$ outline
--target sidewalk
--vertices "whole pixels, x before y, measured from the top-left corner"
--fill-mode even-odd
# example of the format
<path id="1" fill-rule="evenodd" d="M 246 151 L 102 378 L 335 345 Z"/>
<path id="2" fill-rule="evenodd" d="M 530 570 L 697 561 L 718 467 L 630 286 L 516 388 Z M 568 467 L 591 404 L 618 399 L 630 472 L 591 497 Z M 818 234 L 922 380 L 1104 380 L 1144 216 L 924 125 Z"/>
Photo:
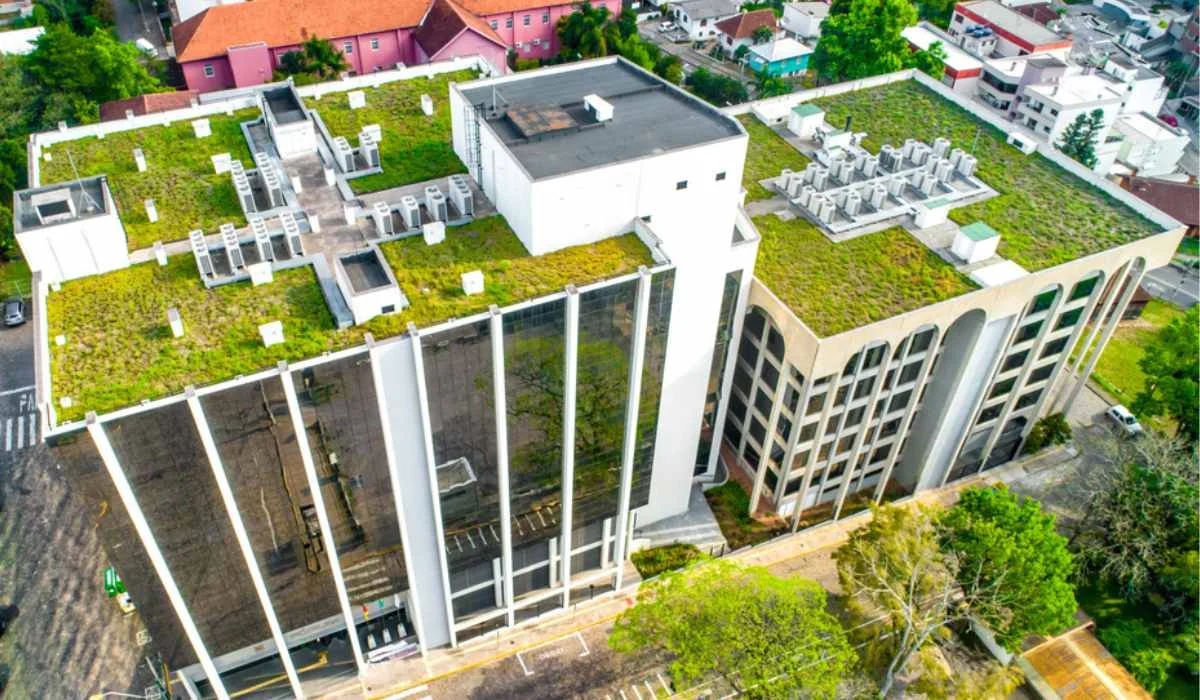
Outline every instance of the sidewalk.
<path id="1" fill-rule="evenodd" d="M 574 606 L 571 610 L 525 627 L 505 631 L 466 643 L 458 649 L 435 649 L 428 652 L 424 660 L 417 658 L 374 671 L 362 681 L 369 698 L 390 698 L 449 675 L 495 662 L 532 648 L 549 643 L 595 626 L 610 622 L 636 602 L 638 574 L 628 562 L 623 589 L 601 600 Z M 751 548 L 741 550 L 725 557 L 748 566 L 768 567 L 818 551 L 838 546 L 846 540 L 850 532 L 870 519 L 870 510 L 843 519 L 769 541 Z M 1052 468 L 1074 458 L 1063 448 L 1053 448 L 1030 458 L 1020 459 L 998 468 L 922 494 L 897 503 L 949 506 L 956 502 L 961 491 L 972 486 L 1017 480 L 1029 473 Z"/>

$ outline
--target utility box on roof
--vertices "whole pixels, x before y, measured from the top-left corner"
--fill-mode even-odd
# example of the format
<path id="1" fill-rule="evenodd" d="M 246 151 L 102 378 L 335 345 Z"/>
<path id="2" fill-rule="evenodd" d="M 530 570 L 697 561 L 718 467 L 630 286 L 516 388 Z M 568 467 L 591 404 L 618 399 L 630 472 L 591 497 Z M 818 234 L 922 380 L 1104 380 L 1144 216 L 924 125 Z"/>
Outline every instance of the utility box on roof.
<path id="1" fill-rule="evenodd" d="M 996 253 L 1000 238 L 998 233 L 985 223 L 976 222 L 962 227 L 955 235 L 952 245 L 952 253 L 966 263 L 971 264 L 993 257 Z"/>
<path id="2" fill-rule="evenodd" d="M 825 112 L 814 104 L 801 104 L 792 109 L 788 117 L 788 130 L 802 139 L 812 140 L 817 128 L 824 124 Z"/>

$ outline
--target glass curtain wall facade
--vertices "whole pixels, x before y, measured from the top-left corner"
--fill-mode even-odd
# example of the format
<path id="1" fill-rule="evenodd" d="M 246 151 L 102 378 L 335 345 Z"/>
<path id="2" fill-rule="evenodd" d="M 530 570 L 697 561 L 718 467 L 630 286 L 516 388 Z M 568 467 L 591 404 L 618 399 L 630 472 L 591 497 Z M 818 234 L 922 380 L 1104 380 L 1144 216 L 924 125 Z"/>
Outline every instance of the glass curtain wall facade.
<path id="1" fill-rule="evenodd" d="M 734 324 L 737 298 L 740 287 L 742 271 L 738 270 L 727 274 L 725 279 L 709 377 L 702 420 L 700 437 L 695 464 L 694 475 L 700 475 L 706 471 L 710 458 L 716 426 L 717 413 L 722 400 L 721 389 L 723 385 L 725 364 Z"/>
<path id="2" fill-rule="evenodd" d="M 630 503 L 631 510 L 645 506 L 649 499 L 664 368 L 674 289 L 674 269 L 658 273 L 651 279 L 645 349 L 637 424 L 637 433 Z"/>

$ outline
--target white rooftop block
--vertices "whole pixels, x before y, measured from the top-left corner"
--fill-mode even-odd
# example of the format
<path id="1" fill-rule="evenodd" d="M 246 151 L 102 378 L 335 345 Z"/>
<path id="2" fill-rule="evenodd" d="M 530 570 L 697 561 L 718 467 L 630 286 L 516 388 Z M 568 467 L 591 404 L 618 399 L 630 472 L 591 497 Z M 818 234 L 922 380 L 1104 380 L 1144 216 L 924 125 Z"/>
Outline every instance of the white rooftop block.
<path id="1" fill-rule="evenodd" d="M 211 156 L 215 174 L 222 174 L 230 171 L 232 158 L 230 153 L 222 153 Z"/>
<path id="2" fill-rule="evenodd" d="M 461 274 L 461 278 L 464 293 L 468 295 L 478 294 L 484 292 L 484 277 L 481 270 L 475 270 Z"/>
<path id="3" fill-rule="evenodd" d="M 182 337 L 184 333 L 184 329 L 178 309 L 174 307 L 169 307 L 167 311 L 168 322 L 172 332 L 173 337 L 178 338 Z"/>
<path id="4" fill-rule="evenodd" d="M 423 94 L 420 99 L 422 112 L 427 116 L 432 116 L 434 111 L 434 105 L 432 97 L 427 94 Z"/>
<path id="5" fill-rule="evenodd" d="M 259 262 L 247 266 L 247 269 L 250 274 L 250 278 L 253 286 L 257 286 L 269 283 L 273 281 L 273 274 L 270 262 Z"/>
<path id="6" fill-rule="evenodd" d="M 352 109 L 357 109 L 365 107 L 366 103 L 364 90 L 355 90 L 347 93 L 349 108 Z"/>
<path id="7" fill-rule="evenodd" d="M 434 221 L 422 225 L 422 232 L 424 240 L 427 245 L 434 245 L 443 242 L 445 238 L 445 223 L 440 221 Z M 464 286 L 465 284 L 465 275 L 464 277 Z"/>
<path id="8" fill-rule="evenodd" d="M 205 138 L 211 136 L 211 127 L 209 119 L 204 118 L 191 121 L 192 127 L 197 138 Z"/>
<path id="9" fill-rule="evenodd" d="M 382 138 L 382 132 L 380 124 L 369 124 L 362 127 L 361 131 L 370 135 L 371 139 L 377 144 L 381 142 Z"/>
<path id="10" fill-rule="evenodd" d="M 1003 260 L 993 264 L 976 270 L 970 274 L 970 278 L 980 286 L 985 288 L 1002 285 L 1030 274 L 1026 270 L 1016 263 L 1009 260 Z"/>
<path id="11" fill-rule="evenodd" d="M 147 162 L 143 150 L 140 148 L 133 149 L 133 154 L 138 172 L 145 172 L 147 169 Z"/>
<path id="12" fill-rule="evenodd" d="M 159 219 L 157 209 L 153 199 L 146 199 L 144 202 L 144 206 L 148 219 L 150 223 L 156 223 Z"/>
<path id="13" fill-rule="evenodd" d="M 612 120 L 614 113 L 614 109 L 611 103 L 595 94 L 584 95 L 583 101 L 587 109 L 594 117 L 597 121 L 602 122 Z"/>
<path id="14" fill-rule="evenodd" d="M 283 327 L 281 321 L 273 321 L 259 326 L 258 329 L 263 340 L 265 348 L 285 342 Z"/>

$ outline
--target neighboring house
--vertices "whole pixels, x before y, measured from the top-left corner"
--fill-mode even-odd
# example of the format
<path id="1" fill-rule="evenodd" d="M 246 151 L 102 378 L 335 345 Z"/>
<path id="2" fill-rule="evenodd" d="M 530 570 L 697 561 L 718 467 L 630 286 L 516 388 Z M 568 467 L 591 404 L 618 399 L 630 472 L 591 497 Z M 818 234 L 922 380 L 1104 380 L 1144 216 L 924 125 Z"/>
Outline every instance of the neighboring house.
<path id="1" fill-rule="evenodd" d="M 727 0 L 684 0 L 670 3 L 669 8 L 677 25 L 687 33 L 689 39 L 696 41 L 714 38 L 717 32 L 716 25 L 720 21 L 738 14 L 739 10 L 738 3 Z"/>
<path id="2" fill-rule="evenodd" d="M 33 9 L 33 4 L 32 0 L 16 0 L 7 2 L 0 2 L 0 26 L 11 24 L 21 18 L 31 16 Z"/>
<path id="3" fill-rule="evenodd" d="M 246 0 L 169 0 L 169 8 L 171 15 L 172 23 L 176 24 L 187 20 L 212 7 L 242 3 Z"/>
<path id="4" fill-rule="evenodd" d="M 814 50 L 789 37 L 784 37 L 765 44 L 751 46 L 746 57 L 746 64 L 756 72 L 766 71 L 770 76 L 792 76 L 802 74 L 807 71 L 809 59 Z"/>
<path id="5" fill-rule="evenodd" d="M 45 31 L 45 27 L 38 26 L 27 28 L 0 32 L 0 55 L 25 55 L 33 51 L 36 41 Z"/>
<path id="6" fill-rule="evenodd" d="M 198 99 L 199 93 L 192 90 L 152 93 L 131 98 L 107 102 L 100 105 L 99 112 L 101 121 L 112 121 L 129 117 L 163 112 L 192 106 Z"/>
<path id="7" fill-rule="evenodd" d="M 328 40 L 345 55 L 349 74 L 359 75 L 440 58 L 479 54 L 501 73 L 505 70 L 507 49 L 514 49 L 524 58 L 542 58 L 554 55 L 558 47 L 554 29 L 558 19 L 574 11 L 575 5 L 552 0 L 358 0 L 351 4 L 330 0 L 257 0 L 245 3 L 213 7 L 174 27 L 176 54 L 189 89 L 202 92 L 257 85 L 271 80 L 283 54 L 297 49 L 312 35 Z M 593 5 L 620 11 L 618 0 L 600 0 Z"/>
<path id="8" fill-rule="evenodd" d="M 792 2 L 784 4 L 784 13 L 780 23 L 783 29 L 800 38 L 811 39 L 819 37 L 822 22 L 827 17 L 830 5 L 825 2 Z"/>
<path id="9" fill-rule="evenodd" d="M 1124 167 L 1128 172 L 1119 174 L 1135 174 L 1145 176 L 1166 175 L 1175 172 L 1189 142 L 1187 130 L 1169 125 L 1150 113 L 1122 114 L 1114 123 L 1111 138 L 1120 138 L 1117 159 L 1118 167 Z"/>
<path id="10" fill-rule="evenodd" d="M 946 54 L 945 65 L 942 82 L 956 91 L 969 95 L 975 93 L 977 84 L 982 71 L 983 63 L 955 44 L 953 39 L 934 26 L 926 22 L 922 22 L 916 25 L 905 28 L 901 33 L 908 42 L 914 51 L 926 50 L 935 43 L 940 43 Z"/>
<path id="11" fill-rule="evenodd" d="M 1144 201 L 1174 218 L 1186 227 L 1186 237 L 1200 237 L 1200 188 L 1194 182 L 1176 182 L 1156 178 L 1131 176 L 1122 178 L 1122 187 Z"/>
<path id="12" fill-rule="evenodd" d="M 750 46 L 755 43 L 754 33 L 762 27 L 768 28 L 774 36 L 779 30 L 776 18 L 772 10 L 764 9 L 740 14 L 717 23 L 716 27 L 719 43 L 725 50 L 732 54 L 741 46 Z"/>
<path id="13" fill-rule="evenodd" d="M 973 0 L 956 4 L 948 29 L 950 36 L 967 41 L 980 38 L 980 33 L 985 40 L 994 40 L 993 52 L 999 57 L 1010 57 L 1053 52 L 1065 57 L 1072 45 L 1071 39 L 1062 37 L 1027 17 L 992 0 Z M 964 48 L 975 51 L 986 58 L 991 52 L 964 44 Z"/>

